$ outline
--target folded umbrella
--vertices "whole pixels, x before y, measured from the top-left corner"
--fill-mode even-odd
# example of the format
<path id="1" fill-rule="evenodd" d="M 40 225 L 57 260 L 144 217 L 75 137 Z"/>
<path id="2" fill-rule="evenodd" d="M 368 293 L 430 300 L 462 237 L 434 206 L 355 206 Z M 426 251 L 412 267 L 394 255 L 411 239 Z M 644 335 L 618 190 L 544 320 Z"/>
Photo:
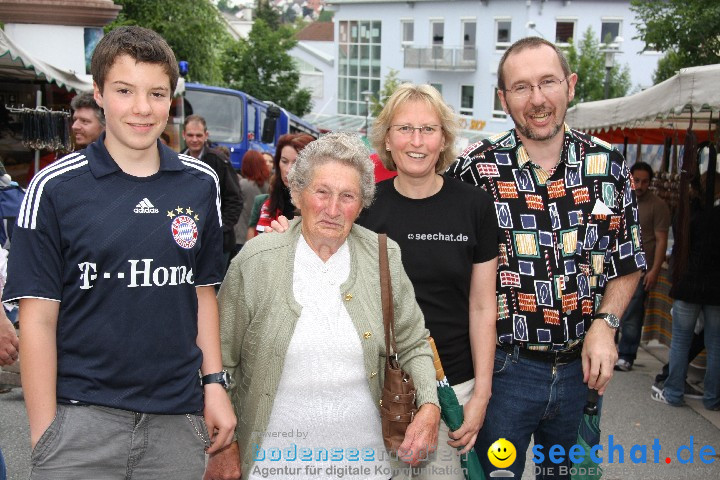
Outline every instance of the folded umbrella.
<path id="1" fill-rule="evenodd" d="M 584 408 L 584 413 L 579 426 L 577 442 L 584 450 L 582 462 L 573 463 L 571 474 L 571 480 L 599 480 L 602 476 L 602 470 L 601 466 L 593 461 L 590 452 L 592 447 L 600 443 L 600 410 L 598 405 L 599 399 L 598 391 L 594 389 L 588 388 L 587 402 Z"/>
<path id="2" fill-rule="evenodd" d="M 433 339 L 429 336 L 428 341 L 432 349 L 434 357 L 434 365 L 436 370 L 437 388 L 438 397 L 441 408 L 441 418 L 452 432 L 460 428 L 463 422 L 464 418 L 463 406 L 459 404 L 457 397 L 454 391 L 447 380 Z M 460 456 L 460 463 L 464 473 L 466 480 L 486 480 L 485 476 L 474 448 L 465 454 Z M 446 441 L 442 439 L 439 441 Z"/>

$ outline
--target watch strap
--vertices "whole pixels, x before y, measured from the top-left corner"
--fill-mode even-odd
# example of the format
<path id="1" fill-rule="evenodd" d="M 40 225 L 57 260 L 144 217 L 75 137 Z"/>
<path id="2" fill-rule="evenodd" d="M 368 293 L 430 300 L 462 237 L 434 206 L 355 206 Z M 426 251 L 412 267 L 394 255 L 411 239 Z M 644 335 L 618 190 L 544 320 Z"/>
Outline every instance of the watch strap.
<path id="1" fill-rule="evenodd" d="M 202 376 L 201 381 L 201 385 L 204 386 L 208 384 L 217 383 L 221 384 L 226 390 L 229 386 L 229 375 L 226 370 L 221 372 L 209 374 Z"/>

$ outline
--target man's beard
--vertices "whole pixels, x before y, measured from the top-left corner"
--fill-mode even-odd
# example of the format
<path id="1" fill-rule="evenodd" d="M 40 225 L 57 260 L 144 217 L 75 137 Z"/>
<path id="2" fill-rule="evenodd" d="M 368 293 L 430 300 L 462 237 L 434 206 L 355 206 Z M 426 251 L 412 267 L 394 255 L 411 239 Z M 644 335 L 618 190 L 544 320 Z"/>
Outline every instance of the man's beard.
<path id="1" fill-rule="evenodd" d="M 563 127 L 567 110 L 563 113 L 562 120 L 554 125 L 550 132 L 546 135 L 541 135 L 537 132 L 532 130 L 527 124 L 522 124 L 514 115 L 509 105 L 508 104 L 507 108 L 510 115 L 514 122 L 516 130 L 523 136 L 528 139 L 538 141 L 545 141 L 554 138 L 560 131 Z M 538 109 L 530 113 L 532 114 L 545 112 L 545 109 Z"/>

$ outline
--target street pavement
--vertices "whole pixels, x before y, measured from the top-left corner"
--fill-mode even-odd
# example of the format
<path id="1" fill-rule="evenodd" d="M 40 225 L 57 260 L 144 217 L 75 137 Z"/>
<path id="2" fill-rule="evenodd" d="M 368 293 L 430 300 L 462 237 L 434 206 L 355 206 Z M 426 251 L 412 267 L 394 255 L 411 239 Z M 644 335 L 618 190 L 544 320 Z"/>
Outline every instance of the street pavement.
<path id="1" fill-rule="evenodd" d="M 720 478 L 720 412 L 709 412 L 703 408 L 700 400 L 688 400 L 688 407 L 673 407 L 657 403 L 650 399 L 651 386 L 655 375 L 667 357 L 667 346 L 641 348 L 632 372 L 616 372 L 604 399 L 601 425 L 602 433 L 603 480 L 673 480 L 696 479 L 707 480 Z M 27 421 L 21 389 L 17 388 L 8 393 L 0 394 L 0 446 L 8 463 L 8 480 L 24 480 L 28 478 L 29 468 L 29 442 Z M 632 463 L 629 450 L 635 445 L 646 445 L 647 463 Z M 624 462 L 620 462 L 619 452 L 615 453 L 613 463 L 609 462 L 607 450 L 609 434 L 613 436 L 613 443 L 624 448 Z M 684 445 L 689 446 L 692 437 L 693 462 L 685 464 L 678 461 L 677 449 Z M 700 448 L 709 444 L 715 451 L 712 464 L 703 464 L 700 459 Z M 532 479 L 532 454 L 529 450 L 523 479 Z M 657 438 L 660 446 L 659 463 L 654 463 L 653 444 Z M 701 380 L 702 371 L 691 371 L 691 381 Z M 680 458 L 688 459 L 688 452 L 684 450 Z M 665 463 L 665 458 L 670 458 L 670 464 Z"/>

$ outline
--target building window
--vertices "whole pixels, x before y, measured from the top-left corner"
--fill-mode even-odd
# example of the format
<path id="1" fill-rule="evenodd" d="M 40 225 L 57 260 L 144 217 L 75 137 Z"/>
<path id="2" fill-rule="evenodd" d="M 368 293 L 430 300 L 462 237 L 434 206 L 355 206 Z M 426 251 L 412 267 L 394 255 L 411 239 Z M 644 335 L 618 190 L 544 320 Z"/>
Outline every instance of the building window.
<path id="1" fill-rule="evenodd" d="M 461 99 L 459 113 L 463 115 L 473 116 L 474 92 L 474 86 L 470 85 L 461 85 Z"/>
<path id="2" fill-rule="evenodd" d="M 381 21 L 363 20 L 365 21 L 339 21 L 338 64 L 338 114 L 365 116 L 367 111 L 366 104 L 361 92 L 369 90 L 376 93 L 380 90 L 381 78 Z"/>
<path id="3" fill-rule="evenodd" d="M 510 47 L 511 43 L 511 19 L 496 19 L 495 23 L 496 31 L 496 50 L 505 50 Z"/>
<path id="4" fill-rule="evenodd" d="M 440 20 L 438 21 L 431 21 L 431 39 L 433 48 L 432 49 L 432 59 L 443 59 L 444 29 L 444 21 Z"/>
<path id="5" fill-rule="evenodd" d="M 496 86 L 494 89 L 494 98 L 492 116 L 495 119 L 501 119 L 503 120 L 507 118 L 507 114 L 504 112 L 502 104 L 498 95 L 498 89 Z"/>
<path id="6" fill-rule="evenodd" d="M 442 84 L 438 83 L 430 83 L 429 85 L 433 87 L 442 95 Z"/>
<path id="7" fill-rule="evenodd" d="M 323 72 L 308 62 L 298 58 L 294 58 L 293 60 L 300 75 L 299 82 L 300 88 L 305 88 L 310 91 L 313 98 L 322 98 L 324 95 L 323 89 L 324 83 L 324 76 Z"/>
<path id="8" fill-rule="evenodd" d="M 574 34 L 576 21 L 564 19 L 565 20 L 557 20 L 556 24 L 556 28 L 555 43 L 564 46 L 569 44 L 570 40 L 574 40 Z"/>
<path id="9" fill-rule="evenodd" d="M 621 20 L 607 20 L 603 19 L 601 27 L 600 42 L 604 44 L 613 42 L 615 38 L 621 36 Z"/>
<path id="10" fill-rule="evenodd" d="M 476 60 L 476 20 L 466 20 L 462 22 L 463 36 L 463 61 L 472 61 Z"/>
<path id="11" fill-rule="evenodd" d="M 414 20 L 401 20 L 402 30 L 402 42 L 405 46 L 405 44 L 412 44 L 414 41 Z"/>

